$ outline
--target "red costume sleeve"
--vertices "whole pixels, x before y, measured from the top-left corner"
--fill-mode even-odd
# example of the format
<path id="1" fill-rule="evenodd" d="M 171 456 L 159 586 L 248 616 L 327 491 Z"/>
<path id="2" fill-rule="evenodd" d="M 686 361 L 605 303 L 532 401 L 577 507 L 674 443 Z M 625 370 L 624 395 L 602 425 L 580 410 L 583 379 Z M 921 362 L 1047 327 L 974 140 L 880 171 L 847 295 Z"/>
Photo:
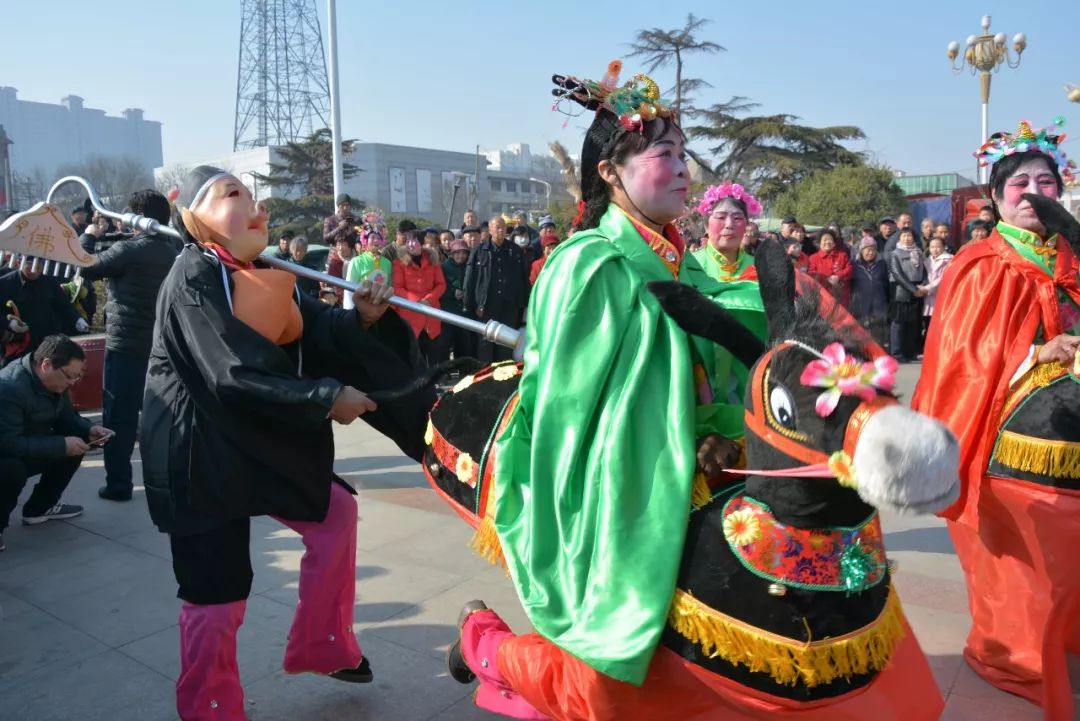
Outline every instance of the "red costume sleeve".
<path id="1" fill-rule="evenodd" d="M 1021 259 L 996 232 L 986 241 L 965 248 L 950 265 L 939 287 L 933 320 L 926 340 L 924 366 L 911 404 L 914 409 L 943 421 L 958 437 L 960 444 L 961 495 L 957 503 L 940 514 L 978 529 L 978 504 L 980 488 L 996 438 L 1005 399 L 1012 376 L 1026 357 L 1041 322 L 1046 338 L 1060 333 L 1055 285 L 1044 272 Z M 1073 257 L 1063 245 L 1056 260 L 1062 271 L 1073 267 Z"/>

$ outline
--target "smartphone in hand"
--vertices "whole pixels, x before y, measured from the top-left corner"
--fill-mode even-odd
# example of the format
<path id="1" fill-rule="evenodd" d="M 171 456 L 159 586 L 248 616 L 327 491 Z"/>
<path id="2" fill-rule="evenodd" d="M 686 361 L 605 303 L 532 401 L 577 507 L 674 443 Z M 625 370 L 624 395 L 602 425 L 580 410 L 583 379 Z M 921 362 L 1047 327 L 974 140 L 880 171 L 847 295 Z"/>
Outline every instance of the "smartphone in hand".
<path id="1" fill-rule="evenodd" d="M 101 447 L 112 438 L 114 434 L 109 434 L 102 437 L 88 442 L 88 447 Z"/>

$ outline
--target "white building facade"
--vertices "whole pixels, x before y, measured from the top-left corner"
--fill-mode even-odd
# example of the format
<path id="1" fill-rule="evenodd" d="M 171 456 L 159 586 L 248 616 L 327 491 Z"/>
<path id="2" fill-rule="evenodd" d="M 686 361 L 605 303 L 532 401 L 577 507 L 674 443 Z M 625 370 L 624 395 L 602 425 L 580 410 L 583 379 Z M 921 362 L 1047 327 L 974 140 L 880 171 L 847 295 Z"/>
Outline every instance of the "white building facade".
<path id="1" fill-rule="evenodd" d="M 23 176 L 42 175 L 50 183 L 61 166 L 85 162 L 96 157 L 131 158 L 148 172 L 162 165 L 162 123 L 143 118 L 143 110 L 136 108 L 124 110 L 119 117 L 106 115 L 106 111 L 86 107 L 82 97 L 71 95 L 64 97 L 58 105 L 19 99 L 15 87 L 0 86 L 0 122 L 12 143 L 9 147 L 12 172 Z"/>

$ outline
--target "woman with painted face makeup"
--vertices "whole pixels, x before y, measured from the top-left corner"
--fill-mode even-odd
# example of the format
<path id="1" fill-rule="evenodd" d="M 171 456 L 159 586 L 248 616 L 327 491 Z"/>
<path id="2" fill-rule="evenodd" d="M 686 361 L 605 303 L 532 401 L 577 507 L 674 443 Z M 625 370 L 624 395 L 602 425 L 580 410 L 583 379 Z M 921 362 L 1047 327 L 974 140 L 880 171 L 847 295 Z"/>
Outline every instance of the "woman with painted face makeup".
<path id="1" fill-rule="evenodd" d="M 535 633 L 517 637 L 494 611 L 475 601 L 464 608 L 460 655 L 481 683 L 474 700 L 483 708 L 513 717 L 534 719 L 687 718 L 711 707 L 696 694 L 676 692 L 686 670 L 669 663 L 650 667 L 675 586 L 694 475 L 733 462 L 732 447 L 692 421 L 701 402 L 694 391 L 694 358 L 690 339 L 662 309 L 645 284 L 674 278 L 699 286 L 712 282 L 686 252 L 674 222 L 684 212 L 690 180 L 684 154 L 684 136 L 651 80 L 639 78 L 611 93 L 592 83 L 597 95 L 575 98 L 597 110 L 581 150 L 583 200 L 574 235 L 554 248 L 539 275 L 528 306 L 526 348 L 517 404 L 496 445 L 494 515 L 485 521 L 496 539 Z"/>
<path id="2" fill-rule="evenodd" d="M 933 318 L 926 340 L 923 371 L 911 406 L 945 421 L 961 440 L 961 499 L 943 513 L 966 577 L 973 624 L 963 656 L 970 666 L 989 683 L 1043 705 L 1046 719 L 1072 719 L 1072 705 L 1065 651 L 1080 653 L 1080 597 L 1054 584 L 1053 578 L 1076 578 L 1080 573 L 1075 546 L 1080 500 L 1075 491 L 999 478 L 987 469 L 1000 460 L 996 449 L 1009 395 L 1052 374 L 1057 363 L 1071 368 L 1080 344 L 1080 291 L 1075 250 L 1060 236 L 1048 231 L 1032 202 L 1059 198 L 1066 183 L 1073 181 L 1073 164 L 1060 149 L 1061 135 L 1057 126 L 1036 130 L 1023 120 L 1016 134 L 997 133 L 976 154 L 984 164 L 993 163 L 989 184 L 996 225 L 988 238 L 967 245 L 950 263 L 937 290 Z M 1047 458 L 1046 442 L 1022 436 L 1028 472 L 1055 475 L 1040 459 Z M 1075 413 L 1075 409 L 1061 408 L 1054 413 Z"/>
<path id="3" fill-rule="evenodd" d="M 412 332 L 394 312 L 386 312 L 392 289 L 366 281 L 353 295 L 356 310 L 342 311 L 296 291 L 295 275 L 256 263 L 267 239 L 267 213 L 237 178 L 215 167 L 199 166 L 191 170 L 175 194 L 172 224 L 187 242 L 160 289 L 144 402 L 141 443 L 143 480 L 152 521 L 169 537 L 181 608 L 179 620 L 181 663 L 176 689 L 178 714 L 183 721 L 242 721 L 247 717 L 237 663 L 236 639 L 252 584 L 249 544 L 251 517 L 269 516 L 300 534 L 306 548 L 299 570 L 299 602 L 285 649 L 284 668 L 289 673 L 312 672 L 351 682 L 370 682 L 373 673 L 354 636 L 356 507 L 353 491 L 333 475 L 334 445 L 331 421 L 348 424 L 360 416 L 418 459 L 432 393 L 413 402 L 376 405 L 363 392 L 409 384 L 420 364 Z"/>
<path id="4" fill-rule="evenodd" d="M 345 272 L 345 280 L 358 283 L 366 280 L 383 285 L 392 286 L 392 262 L 383 255 L 383 250 L 386 244 L 382 233 L 376 228 L 372 226 L 365 226 L 359 236 L 361 244 L 361 251 L 351 260 L 347 262 Z M 347 293 L 343 299 L 343 307 L 348 310 L 354 307 L 351 297 Z"/>

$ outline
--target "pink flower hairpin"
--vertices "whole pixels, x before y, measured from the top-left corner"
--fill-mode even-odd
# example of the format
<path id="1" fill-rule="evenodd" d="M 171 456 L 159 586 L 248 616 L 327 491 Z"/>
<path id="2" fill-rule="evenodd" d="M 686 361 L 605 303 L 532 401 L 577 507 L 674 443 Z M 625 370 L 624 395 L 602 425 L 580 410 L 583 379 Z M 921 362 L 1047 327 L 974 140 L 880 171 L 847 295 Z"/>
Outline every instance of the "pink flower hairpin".
<path id="1" fill-rule="evenodd" d="M 898 363 L 890 356 L 882 356 L 871 362 L 862 362 L 853 356 L 848 356 L 841 343 L 831 343 L 821 353 L 801 343 L 796 343 L 819 357 L 810 362 L 802 372 L 800 381 L 803 385 L 827 389 L 816 399 L 815 410 L 820 416 L 827 417 L 833 412 L 842 396 L 856 396 L 865 401 L 873 400 L 879 390 L 889 392 L 893 391 Z"/>

